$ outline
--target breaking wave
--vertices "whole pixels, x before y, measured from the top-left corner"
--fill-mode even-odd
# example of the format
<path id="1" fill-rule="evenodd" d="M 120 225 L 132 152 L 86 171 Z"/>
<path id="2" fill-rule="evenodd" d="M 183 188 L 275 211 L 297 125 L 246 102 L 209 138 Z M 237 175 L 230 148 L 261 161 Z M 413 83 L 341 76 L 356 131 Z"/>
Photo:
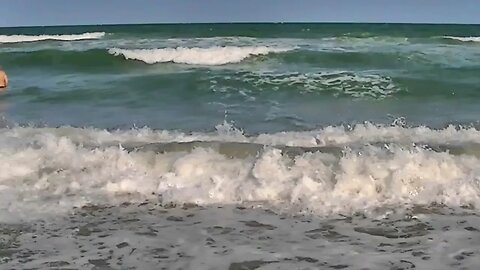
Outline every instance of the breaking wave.
<path id="1" fill-rule="evenodd" d="M 443 38 L 456 40 L 464 42 L 480 42 L 480 37 L 464 37 L 448 36 L 444 36 Z"/>
<path id="2" fill-rule="evenodd" d="M 224 125 L 219 127 L 217 133 L 198 133 L 188 134 L 146 129 L 123 131 L 113 131 L 73 128 L 14 128 L 1 130 L 0 145 L 0 216 L 7 216 L 61 213 L 86 204 L 119 204 L 125 202 L 139 202 L 146 199 L 168 203 L 195 203 L 200 205 L 257 203 L 267 207 L 324 215 L 361 212 L 388 207 L 398 208 L 418 204 L 444 204 L 450 206 L 470 205 L 480 208 L 480 130 L 454 127 L 438 130 L 422 127 L 412 128 L 380 126 L 365 124 L 349 128 L 331 127 L 309 132 L 286 132 L 246 137 L 238 130 Z"/>
<path id="3" fill-rule="evenodd" d="M 197 65 L 222 65 L 230 63 L 237 63 L 251 56 L 265 55 L 272 53 L 286 52 L 291 49 L 281 48 L 276 48 L 264 46 L 248 46 L 244 47 L 228 46 L 223 47 L 193 48 L 178 47 L 176 48 L 149 49 L 139 49 L 131 50 L 115 48 L 109 49 L 109 53 L 116 56 L 121 55 L 127 59 L 138 60 L 149 64 L 170 62 L 177 63 Z"/>
<path id="4" fill-rule="evenodd" d="M 106 33 L 104 32 L 90 32 L 86 33 L 78 34 L 54 35 L 0 35 L 0 43 L 16 43 L 31 42 L 51 40 L 62 41 L 74 41 L 83 40 L 96 39 L 100 39 L 104 37 Z"/>

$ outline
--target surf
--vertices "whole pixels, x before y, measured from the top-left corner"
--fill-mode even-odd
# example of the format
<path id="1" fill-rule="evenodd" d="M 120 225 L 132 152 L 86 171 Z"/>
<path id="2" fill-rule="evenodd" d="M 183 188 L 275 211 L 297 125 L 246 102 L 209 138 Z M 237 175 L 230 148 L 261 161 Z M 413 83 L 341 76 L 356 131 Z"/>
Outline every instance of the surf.
<path id="1" fill-rule="evenodd" d="M 219 46 L 205 48 L 195 47 L 189 48 L 185 47 L 150 49 L 136 49 L 130 50 L 126 49 L 112 48 L 108 50 L 109 53 L 116 56 L 122 56 L 126 59 L 131 60 L 137 60 L 142 61 L 148 64 L 163 63 L 171 62 L 175 63 L 197 65 L 223 65 L 231 63 L 238 63 L 247 58 L 254 56 L 266 55 L 272 53 L 279 53 L 288 51 L 291 49 L 283 48 L 278 48 L 263 46 L 245 46 L 245 47 L 229 46 L 221 47 Z"/>
<path id="2" fill-rule="evenodd" d="M 103 38 L 106 34 L 105 32 L 88 32 L 80 34 L 73 34 L 51 35 L 0 35 L 0 43 L 21 43 L 28 42 L 49 41 L 47 40 L 56 41 L 77 41 L 84 40 L 99 39 Z"/>

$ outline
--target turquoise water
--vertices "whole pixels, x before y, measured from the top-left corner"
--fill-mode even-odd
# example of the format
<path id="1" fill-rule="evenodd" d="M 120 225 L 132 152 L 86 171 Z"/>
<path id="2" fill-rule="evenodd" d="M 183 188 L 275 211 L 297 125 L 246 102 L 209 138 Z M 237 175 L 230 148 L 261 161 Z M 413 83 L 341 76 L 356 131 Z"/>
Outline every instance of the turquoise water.
<path id="1" fill-rule="evenodd" d="M 0 29 L 0 62 L 12 79 L 9 91 L 1 97 L 2 107 L 8 120 L 20 124 L 56 126 L 67 125 L 107 128 L 145 126 L 156 129 L 178 129 L 188 131 L 209 130 L 223 121 L 233 122 L 247 132 L 255 133 L 289 130 L 308 130 L 328 125 L 351 124 L 367 121 L 378 123 L 389 123 L 403 116 L 410 125 L 426 125 L 439 128 L 451 123 L 476 124 L 478 120 L 477 101 L 480 97 L 480 56 L 479 27 L 475 25 L 330 24 L 196 24 L 190 25 L 150 25 L 7 28 Z M 129 53 L 138 49 L 146 49 L 127 60 L 122 52 Z M 61 35 L 49 38 L 41 35 Z"/>

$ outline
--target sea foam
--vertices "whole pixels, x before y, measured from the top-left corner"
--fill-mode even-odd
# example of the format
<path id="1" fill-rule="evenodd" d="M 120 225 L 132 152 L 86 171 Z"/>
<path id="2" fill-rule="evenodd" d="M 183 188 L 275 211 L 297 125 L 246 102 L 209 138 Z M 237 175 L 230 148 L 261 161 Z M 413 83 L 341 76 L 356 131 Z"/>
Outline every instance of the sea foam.
<path id="1" fill-rule="evenodd" d="M 366 124 L 347 129 L 340 127 L 332 127 L 310 132 L 292 132 L 245 137 L 240 131 L 220 128 L 218 133 L 187 134 L 148 130 L 114 131 L 68 128 L 48 129 L 22 128 L 4 129 L 0 131 L 0 200 L 0 215 L 7 217 L 31 217 L 68 212 L 74 207 L 89 204 L 119 204 L 125 202 L 140 202 L 147 199 L 167 203 L 195 203 L 200 205 L 258 203 L 268 207 L 325 215 L 341 213 L 367 212 L 373 209 L 435 203 L 452 206 L 471 205 L 480 208 L 480 155 L 469 144 L 480 142 L 480 132 L 474 129 L 458 129 L 453 127 L 442 130 L 423 128 L 381 127 Z M 158 142 L 190 142 L 195 141 L 223 141 L 226 148 L 220 148 L 213 144 L 187 148 L 155 147 Z M 424 143 L 431 144 L 465 145 L 465 149 L 450 152 L 434 146 L 423 147 Z M 314 147 L 294 149 L 285 152 L 286 145 Z M 243 149 L 257 149 L 249 155 L 239 154 Z M 318 146 L 335 146 L 340 148 L 333 151 Z"/>
<path id="2" fill-rule="evenodd" d="M 480 37 L 464 37 L 448 36 L 444 36 L 443 38 L 456 40 L 466 42 L 480 42 Z"/>
<path id="3" fill-rule="evenodd" d="M 247 72 L 239 73 L 232 77 L 228 76 L 228 81 L 238 81 L 238 83 L 250 83 L 248 90 L 255 91 L 264 91 L 285 89 L 288 91 L 297 91 L 300 93 L 311 93 L 328 91 L 332 92 L 335 96 L 347 95 L 355 98 L 384 98 L 403 90 L 401 86 L 397 84 L 389 77 L 370 73 L 360 72 L 351 72 L 338 70 L 338 71 L 333 70 L 331 71 L 309 72 L 305 73 L 295 72 L 288 73 L 268 72 Z M 222 84 L 222 81 L 226 79 L 224 75 L 220 75 L 211 80 L 210 90 L 215 91 L 219 91 L 228 92 L 230 88 Z"/>
<path id="4" fill-rule="evenodd" d="M 203 48 L 196 47 L 192 48 L 181 47 L 173 48 L 147 49 L 132 49 L 134 50 L 114 48 L 109 49 L 109 53 L 116 56 L 121 55 L 127 59 L 138 60 L 149 64 L 170 62 L 177 63 L 197 65 L 222 65 L 230 63 L 237 63 L 251 56 L 266 55 L 270 53 L 275 53 L 284 52 L 290 50 L 286 48 L 278 48 L 263 46 L 247 46 L 243 47 L 229 46 L 222 47 L 216 45 L 215 47 Z"/>
<path id="5" fill-rule="evenodd" d="M 67 41 L 89 40 L 90 39 L 99 39 L 104 37 L 106 33 L 104 32 L 86 32 L 88 33 L 76 34 L 54 35 L 0 35 L 0 43 L 18 43 L 27 42 L 44 41 L 48 40 Z"/>

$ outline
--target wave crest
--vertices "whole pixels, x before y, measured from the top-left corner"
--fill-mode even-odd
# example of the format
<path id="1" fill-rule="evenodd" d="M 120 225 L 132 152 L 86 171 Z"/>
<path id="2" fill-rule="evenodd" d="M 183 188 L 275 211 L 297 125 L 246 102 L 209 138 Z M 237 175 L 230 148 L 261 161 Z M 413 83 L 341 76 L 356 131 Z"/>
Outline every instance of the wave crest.
<path id="1" fill-rule="evenodd" d="M 379 208 L 438 203 L 453 207 L 465 205 L 480 207 L 480 187 L 477 180 L 480 176 L 480 152 L 468 142 L 480 142 L 480 131 L 473 129 L 457 129 L 453 127 L 440 130 L 426 128 L 378 127 L 366 123 L 350 130 L 339 127 L 330 127 L 312 132 L 265 134 L 249 138 L 233 130 L 218 129 L 218 134 L 183 134 L 149 130 L 113 131 L 70 128 L 47 129 L 33 128 L 0 129 L 0 171 L 0 211 L 0 216 L 24 213 L 29 215 L 51 213 L 54 208 L 60 213 L 89 203 L 118 204 L 126 201 L 161 200 L 165 203 L 232 204 L 263 202 L 263 206 L 310 212 L 320 215 L 361 212 Z M 431 144 L 439 143 L 448 145 L 448 150 L 438 147 L 426 147 L 418 144 L 425 141 Z M 321 145 L 337 145 L 341 147 L 317 147 Z M 286 145 L 302 145 L 315 147 L 292 147 Z"/>
<path id="2" fill-rule="evenodd" d="M 139 60 L 149 64 L 171 62 L 176 63 L 198 65 L 222 65 L 230 63 L 237 63 L 251 56 L 266 55 L 270 53 L 276 53 L 288 51 L 291 49 L 281 48 L 276 48 L 264 46 L 246 46 L 244 47 L 228 46 L 223 47 L 217 46 L 216 47 L 202 48 L 197 47 L 189 48 L 184 47 L 153 49 L 138 49 L 130 50 L 126 49 L 112 48 L 108 50 L 110 54 L 117 56 L 122 55 L 127 59 Z"/>
<path id="3" fill-rule="evenodd" d="M 464 42 L 480 42 L 480 37 L 464 37 L 448 36 L 444 36 L 443 38 L 447 39 L 451 39 Z"/>
<path id="4" fill-rule="evenodd" d="M 31 42 L 51 40 L 64 41 L 75 41 L 80 40 L 99 39 L 104 37 L 106 33 L 104 32 L 88 32 L 80 34 L 56 35 L 0 35 L 0 43 L 14 43 Z"/>

